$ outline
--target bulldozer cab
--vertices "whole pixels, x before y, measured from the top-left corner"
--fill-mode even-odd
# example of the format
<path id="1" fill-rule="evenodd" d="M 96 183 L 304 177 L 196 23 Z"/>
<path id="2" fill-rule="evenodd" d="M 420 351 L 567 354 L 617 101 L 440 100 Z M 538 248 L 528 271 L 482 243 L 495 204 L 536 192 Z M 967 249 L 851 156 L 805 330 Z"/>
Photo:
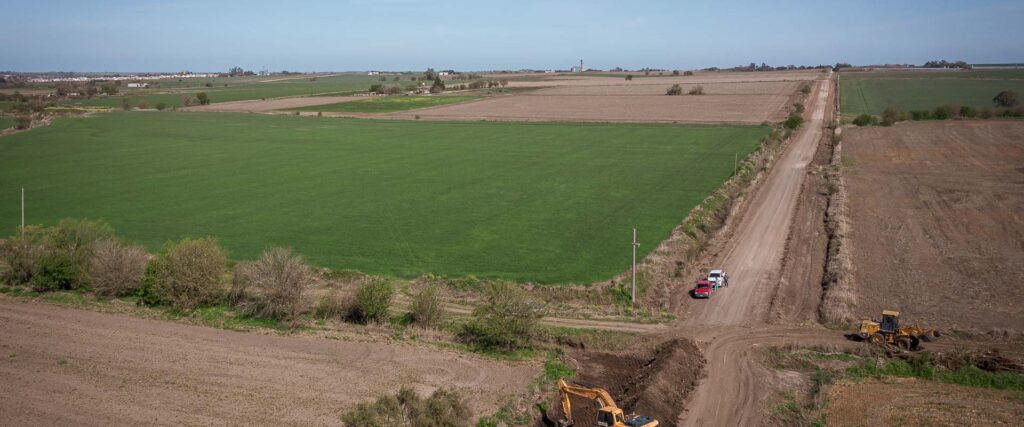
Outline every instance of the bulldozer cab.
<path id="1" fill-rule="evenodd" d="M 893 333 L 899 330 L 899 322 L 898 320 L 899 312 L 888 310 L 883 310 L 882 315 L 882 320 L 879 326 L 880 330 L 887 333 Z"/>
<path id="2" fill-rule="evenodd" d="M 624 416 L 622 410 L 616 407 L 604 407 L 599 410 L 597 418 L 597 425 L 603 427 L 616 427 L 625 425 Z"/>

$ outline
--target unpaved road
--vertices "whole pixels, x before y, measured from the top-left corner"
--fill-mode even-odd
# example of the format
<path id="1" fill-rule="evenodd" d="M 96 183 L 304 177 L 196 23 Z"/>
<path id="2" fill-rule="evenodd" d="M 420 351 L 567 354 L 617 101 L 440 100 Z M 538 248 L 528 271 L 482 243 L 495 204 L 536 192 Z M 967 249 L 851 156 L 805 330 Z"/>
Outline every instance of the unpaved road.
<path id="1" fill-rule="evenodd" d="M 707 361 L 707 377 L 697 389 L 678 420 L 678 424 L 690 426 L 720 425 L 725 426 L 758 424 L 765 394 L 759 390 L 755 347 L 759 346 L 793 343 L 817 344 L 826 343 L 843 344 L 842 335 L 816 327 L 797 329 L 766 329 L 772 293 L 777 291 L 777 283 L 786 240 L 807 165 L 812 159 L 821 137 L 829 104 L 830 81 L 819 81 L 807 104 L 809 115 L 807 122 L 772 169 L 746 209 L 718 262 L 730 273 L 730 286 L 721 290 L 712 299 L 694 303 L 681 332 L 699 342 Z M 793 283 L 792 286 L 819 285 Z"/>
<path id="2" fill-rule="evenodd" d="M 0 425 L 109 425 L 226 424 L 338 425 L 341 409 L 407 385 L 425 393 L 441 385 L 463 388 L 477 414 L 495 411 L 503 396 L 524 390 L 540 369 L 534 364 L 510 364 L 420 345 L 388 344 L 245 333 L 16 301 L 0 296 Z"/>

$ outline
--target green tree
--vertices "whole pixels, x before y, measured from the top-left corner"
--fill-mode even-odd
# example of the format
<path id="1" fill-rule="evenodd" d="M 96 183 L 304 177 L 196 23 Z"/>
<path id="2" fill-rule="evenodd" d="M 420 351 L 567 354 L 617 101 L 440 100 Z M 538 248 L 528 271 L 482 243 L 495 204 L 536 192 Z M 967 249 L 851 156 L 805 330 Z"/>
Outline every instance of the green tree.
<path id="1" fill-rule="evenodd" d="M 197 99 L 200 105 L 206 105 L 210 104 L 210 100 L 206 92 L 199 92 L 196 96 Z"/>

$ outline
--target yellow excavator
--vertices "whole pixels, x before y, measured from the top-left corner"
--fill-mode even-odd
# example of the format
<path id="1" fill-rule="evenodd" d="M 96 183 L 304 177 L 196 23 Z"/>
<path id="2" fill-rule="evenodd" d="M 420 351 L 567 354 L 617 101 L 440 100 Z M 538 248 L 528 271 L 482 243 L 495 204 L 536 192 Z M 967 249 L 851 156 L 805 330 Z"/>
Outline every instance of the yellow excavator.
<path id="1" fill-rule="evenodd" d="M 919 349 L 920 341 L 929 341 L 940 336 L 938 331 L 930 329 L 925 329 L 915 325 L 902 327 L 899 324 L 899 312 L 891 310 L 882 310 L 882 322 L 877 322 L 870 320 L 862 320 L 858 334 L 859 338 L 876 345 L 894 345 L 905 351 L 913 351 Z"/>
<path id="2" fill-rule="evenodd" d="M 623 410 L 618 407 L 608 392 L 602 388 L 568 384 L 563 379 L 559 379 L 558 384 L 563 412 L 566 418 L 558 423 L 561 427 L 574 426 L 570 397 L 573 395 L 596 401 L 600 404 L 595 425 L 603 427 L 655 427 L 659 422 L 648 416 L 630 415 L 624 415 Z"/>

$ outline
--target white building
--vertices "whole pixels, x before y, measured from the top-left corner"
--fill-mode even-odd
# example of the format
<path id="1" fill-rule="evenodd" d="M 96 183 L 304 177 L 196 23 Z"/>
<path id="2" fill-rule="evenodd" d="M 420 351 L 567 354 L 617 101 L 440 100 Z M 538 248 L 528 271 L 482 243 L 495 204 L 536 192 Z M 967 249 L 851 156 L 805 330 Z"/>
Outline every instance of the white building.
<path id="1" fill-rule="evenodd" d="M 148 88 L 150 84 L 146 83 L 135 82 L 133 83 L 128 83 L 127 86 L 129 88 Z"/>

